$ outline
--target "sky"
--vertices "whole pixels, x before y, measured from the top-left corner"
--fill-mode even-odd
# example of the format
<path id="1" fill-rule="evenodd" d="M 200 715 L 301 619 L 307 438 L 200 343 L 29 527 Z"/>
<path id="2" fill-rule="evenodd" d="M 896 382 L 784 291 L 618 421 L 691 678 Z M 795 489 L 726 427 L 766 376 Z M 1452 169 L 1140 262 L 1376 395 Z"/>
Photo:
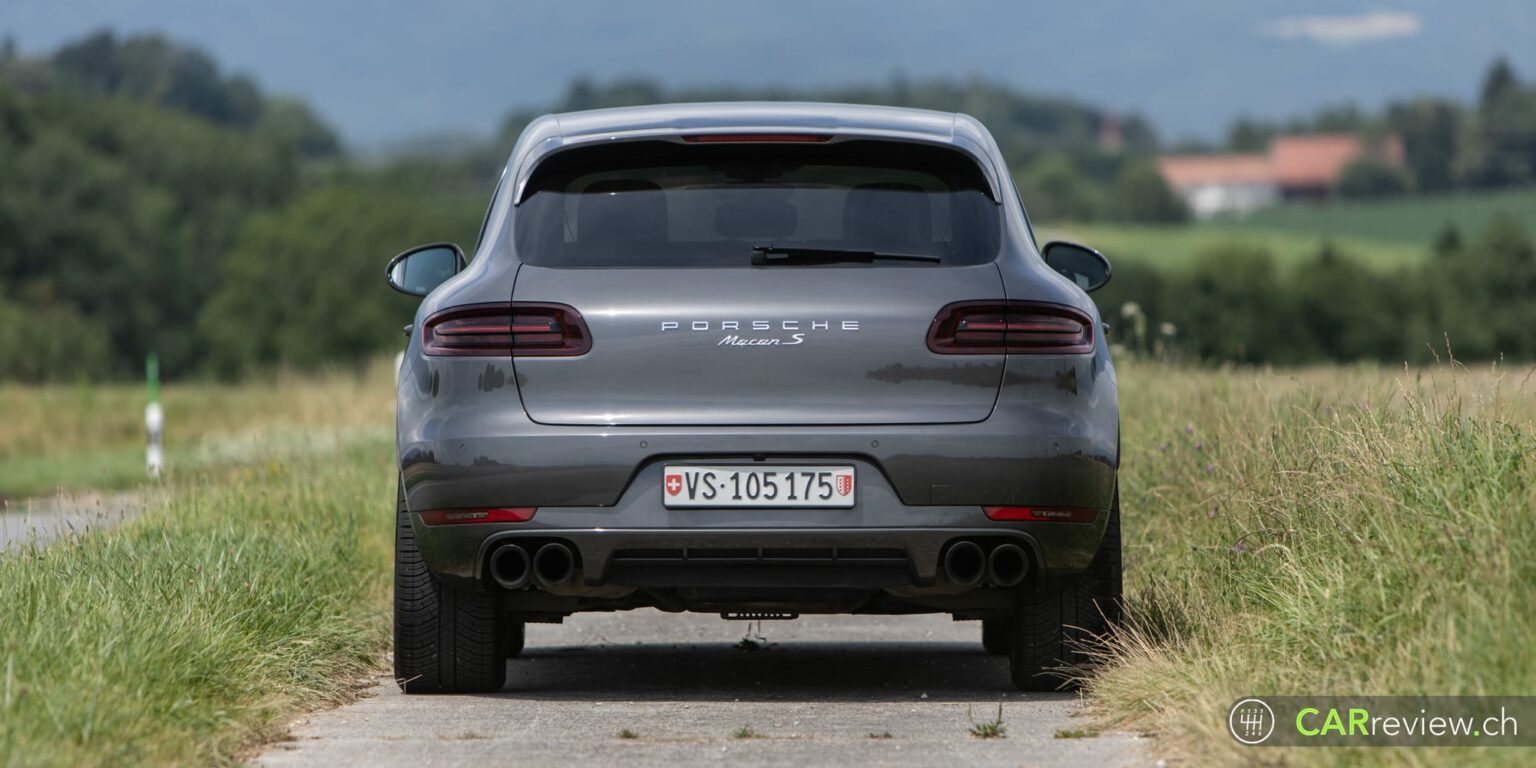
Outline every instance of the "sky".
<path id="1" fill-rule="evenodd" d="M 482 0 L 2 0 L 0 34 L 13 37 L 24 54 L 39 54 L 103 26 L 124 33 L 157 31 L 208 50 L 228 70 L 251 74 L 268 90 L 304 97 L 354 145 L 368 148 L 430 135 L 488 136 L 513 108 L 548 105 L 577 75 L 603 79 L 643 76 L 671 85 L 823 86 L 887 80 L 898 73 L 912 79 L 982 77 L 1036 92 L 1069 95 L 1113 110 L 1145 114 L 1169 138 L 1219 136 L 1236 115 L 1285 117 L 1351 99 L 1372 107 L 1394 98 L 1430 93 L 1471 99 L 1484 70 L 1497 54 L 1506 56 L 1527 79 L 1536 79 L 1536 1 L 1524 0 L 1088 0 L 1049 3 L 1024 0 L 791 0 L 757 2 L 569 0 L 521 3 Z"/>

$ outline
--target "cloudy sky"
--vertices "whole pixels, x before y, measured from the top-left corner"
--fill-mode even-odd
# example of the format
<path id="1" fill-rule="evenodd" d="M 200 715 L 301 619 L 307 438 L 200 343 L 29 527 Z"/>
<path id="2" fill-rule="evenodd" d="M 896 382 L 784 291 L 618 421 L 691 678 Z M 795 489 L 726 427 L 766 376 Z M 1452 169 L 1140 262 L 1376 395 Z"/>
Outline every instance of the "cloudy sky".
<path id="1" fill-rule="evenodd" d="M 572 77 L 652 77 L 666 83 L 815 86 L 906 77 L 983 77 L 1038 91 L 1068 94 L 1116 109 L 1145 113 L 1169 136 L 1215 136 L 1237 114 L 1282 116 L 1349 99 L 1373 105 L 1391 98 L 1427 92 L 1470 98 L 1483 71 L 1496 55 L 1507 55 L 1526 76 L 1536 79 L 1536 3 L 1529 0 L 1249 0 L 1086 0 L 1048 3 L 1007 0 L 786 0 L 728 3 L 705 0 L 581 0 L 535 4 L 481 0 L 3 0 L 0 28 L 29 53 L 39 53 L 96 28 L 160 31 L 210 50 L 225 66 L 255 75 L 267 88 L 306 97 L 353 142 L 371 147 L 423 134 L 487 134 L 512 107 L 549 103 Z"/>

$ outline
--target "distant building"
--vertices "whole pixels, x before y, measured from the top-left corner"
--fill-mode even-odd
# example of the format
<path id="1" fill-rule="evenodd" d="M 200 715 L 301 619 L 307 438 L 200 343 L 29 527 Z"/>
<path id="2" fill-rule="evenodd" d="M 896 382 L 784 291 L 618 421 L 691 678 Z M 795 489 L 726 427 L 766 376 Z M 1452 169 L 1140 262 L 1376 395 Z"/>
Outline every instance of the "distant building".
<path id="1" fill-rule="evenodd" d="M 1403 165 L 1402 142 L 1394 136 L 1369 146 L 1360 136 L 1346 133 L 1276 136 L 1265 153 L 1192 154 L 1163 156 L 1158 159 L 1159 169 L 1169 186 L 1182 197 L 1196 218 L 1208 218 L 1220 214 L 1242 214 L 1286 200 L 1320 200 L 1330 198 L 1344 167 L 1364 154 L 1373 153 L 1383 161 L 1396 166 Z"/>
<path id="2" fill-rule="evenodd" d="M 1245 213 L 1274 204 L 1280 199 L 1280 190 L 1269 157 L 1259 154 L 1202 154 L 1194 155 L 1164 156 L 1158 159 L 1159 169 L 1170 188 L 1182 197 L 1196 218 L 1207 218 L 1222 213 Z"/>

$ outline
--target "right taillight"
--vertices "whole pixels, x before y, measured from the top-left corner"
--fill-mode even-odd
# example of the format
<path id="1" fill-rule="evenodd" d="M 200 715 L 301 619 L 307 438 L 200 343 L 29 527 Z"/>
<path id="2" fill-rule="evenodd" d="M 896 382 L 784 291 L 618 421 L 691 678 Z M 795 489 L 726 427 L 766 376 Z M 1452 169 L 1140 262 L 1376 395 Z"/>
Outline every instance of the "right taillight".
<path id="1" fill-rule="evenodd" d="M 434 313 L 422 325 L 422 347 L 425 354 L 435 356 L 573 356 L 585 354 L 591 347 L 591 337 L 581 316 L 574 308 L 562 304 L 514 302 L 469 305 L 451 308 Z"/>
<path id="2" fill-rule="evenodd" d="M 941 354 L 1080 354 L 1090 352 L 1094 349 L 1093 321 L 1086 314 L 1066 306 L 1034 302 L 1006 301 L 969 301 L 950 304 L 941 309 L 932 322 L 927 340 L 930 351 Z"/>

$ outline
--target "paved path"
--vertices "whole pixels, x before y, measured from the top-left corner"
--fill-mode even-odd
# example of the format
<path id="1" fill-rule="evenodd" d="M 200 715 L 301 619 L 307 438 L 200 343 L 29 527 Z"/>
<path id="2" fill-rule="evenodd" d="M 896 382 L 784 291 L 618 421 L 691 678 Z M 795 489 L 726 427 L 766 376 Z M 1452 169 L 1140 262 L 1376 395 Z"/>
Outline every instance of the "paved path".
<path id="1" fill-rule="evenodd" d="M 0 555 L 34 543 L 41 546 L 59 537 L 117 524 L 136 515 L 140 508 L 139 497 L 133 493 L 67 493 L 49 497 L 0 502 Z"/>
<path id="2" fill-rule="evenodd" d="M 978 622 L 952 622 L 946 617 L 807 617 L 793 622 L 764 622 L 767 648 L 750 651 L 737 647 L 748 625 L 712 616 L 645 611 L 578 615 L 562 625 L 530 625 L 526 653 L 509 663 L 509 686 L 496 696 L 402 696 L 391 681 L 381 678 L 368 697 L 342 708 L 310 716 L 293 725 L 293 739 L 274 746 L 255 761 L 264 766 L 638 765 L 667 766 L 714 764 L 735 766 L 922 765 L 927 767 L 1085 765 L 1101 768 L 1155 764 L 1154 742 L 1119 733 L 1072 739 L 1056 737 L 1058 729 L 1081 729 L 1089 723 L 1075 694 L 1021 694 L 1007 682 L 1006 662 L 981 651 Z M 993 720 L 1001 702 L 1007 737 L 983 740 L 968 734 L 972 723 Z M 748 726 L 758 738 L 736 738 Z M 619 738 L 625 728 L 637 737 Z"/>

